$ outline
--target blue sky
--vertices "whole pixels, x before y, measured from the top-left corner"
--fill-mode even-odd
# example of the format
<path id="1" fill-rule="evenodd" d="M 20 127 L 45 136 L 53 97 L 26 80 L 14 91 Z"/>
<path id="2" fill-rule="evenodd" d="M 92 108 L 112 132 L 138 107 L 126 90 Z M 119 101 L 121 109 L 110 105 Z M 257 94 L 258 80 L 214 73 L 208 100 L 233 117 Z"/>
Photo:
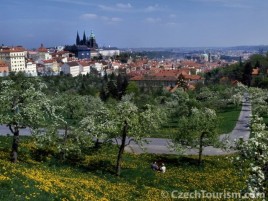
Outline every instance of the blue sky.
<path id="1" fill-rule="evenodd" d="M 97 43 L 101 46 L 116 46 L 120 48 L 143 47 L 205 47 L 231 46 L 244 45 L 268 45 L 268 27 L 267 23 L 268 15 L 268 0 L 132 0 L 128 1 L 124 0 L 107 0 L 103 1 L 99 0 L 0 0 L 0 43 L 7 45 L 22 45 L 27 48 L 34 48 L 39 47 L 42 42 L 46 47 L 59 45 L 74 44 L 77 31 L 80 33 L 80 37 L 82 37 L 84 30 L 88 36 L 92 29 L 96 37 Z"/>

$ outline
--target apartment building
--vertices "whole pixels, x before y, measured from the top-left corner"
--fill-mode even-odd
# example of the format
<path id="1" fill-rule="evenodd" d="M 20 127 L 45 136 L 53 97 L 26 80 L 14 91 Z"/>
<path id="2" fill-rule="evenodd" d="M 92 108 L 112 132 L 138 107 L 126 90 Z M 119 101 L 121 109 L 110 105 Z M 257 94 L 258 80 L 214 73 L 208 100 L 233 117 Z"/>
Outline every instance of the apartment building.
<path id="1" fill-rule="evenodd" d="M 0 60 L 3 60 L 8 66 L 10 71 L 16 72 L 23 71 L 21 72 L 25 71 L 26 63 L 26 57 L 27 53 L 26 49 L 20 46 L 13 47 L 1 46 L 0 49 Z"/>

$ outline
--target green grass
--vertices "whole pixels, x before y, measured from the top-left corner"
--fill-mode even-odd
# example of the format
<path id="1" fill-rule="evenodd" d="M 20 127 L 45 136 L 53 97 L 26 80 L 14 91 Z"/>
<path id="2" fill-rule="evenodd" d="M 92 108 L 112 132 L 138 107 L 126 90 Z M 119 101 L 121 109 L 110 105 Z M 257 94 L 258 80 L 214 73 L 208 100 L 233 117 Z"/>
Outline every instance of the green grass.
<path id="1" fill-rule="evenodd" d="M 226 134 L 231 132 L 234 128 L 239 117 L 241 110 L 242 107 L 241 106 L 239 107 L 229 107 L 222 111 L 217 113 L 220 122 L 219 123 L 219 133 L 223 134 L 224 133 Z"/>
<path id="2" fill-rule="evenodd" d="M 146 154 L 138 155 L 125 153 L 123 157 L 122 172 L 120 177 L 115 176 L 114 169 L 117 153 L 115 146 L 108 145 L 99 150 L 93 151 L 85 157 L 85 160 L 75 165 L 68 163 L 64 163 L 52 158 L 46 161 L 36 161 L 31 158 L 31 151 L 32 143 L 29 138 L 22 138 L 21 143 L 20 162 L 14 165 L 8 161 L 9 155 L 10 139 L 7 137 L 0 137 L 0 190 L 1 188 L 0 201 L 21 200 L 81 200 L 125 200 L 129 201 L 144 200 L 172 200 L 162 198 L 161 191 L 167 191 L 170 197 L 172 191 L 187 192 L 191 192 L 204 190 L 208 192 L 223 192 L 224 189 L 231 192 L 238 192 L 244 188 L 246 175 L 240 176 L 237 173 L 237 167 L 233 164 L 231 156 L 208 156 L 204 157 L 204 162 L 201 167 L 197 165 L 197 156 L 186 156 Z M 161 161 L 165 163 L 168 171 L 164 174 L 150 170 L 150 164 L 154 161 Z"/>
<path id="3" fill-rule="evenodd" d="M 219 119 L 219 133 L 221 134 L 225 134 L 231 132 L 234 128 L 239 117 L 241 110 L 242 107 L 240 107 L 230 106 L 216 113 Z M 160 128 L 157 132 L 150 135 L 150 137 L 161 138 L 171 138 L 176 132 L 177 126 L 179 122 L 174 118 Z M 267 117 L 267 121 L 268 123 L 268 119 Z"/>

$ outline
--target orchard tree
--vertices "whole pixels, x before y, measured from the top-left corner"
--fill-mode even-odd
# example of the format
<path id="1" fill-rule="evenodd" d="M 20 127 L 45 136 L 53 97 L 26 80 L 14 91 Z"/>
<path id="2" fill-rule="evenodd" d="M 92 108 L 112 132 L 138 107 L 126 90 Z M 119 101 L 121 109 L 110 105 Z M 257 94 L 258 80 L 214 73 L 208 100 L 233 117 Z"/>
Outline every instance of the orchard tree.
<path id="1" fill-rule="evenodd" d="M 90 109 L 95 109 L 91 106 L 95 105 L 94 101 L 95 101 L 93 96 L 83 96 L 76 94 L 70 93 L 64 92 L 66 93 L 57 94 L 57 96 L 53 98 L 53 101 L 55 105 L 59 105 L 61 106 L 57 112 L 62 115 L 65 119 L 65 121 L 75 125 L 82 119 L 86 116 Z"/>
<path id="2" fill-rule="evenodd" d="M 127 97 L 123 97 L 122 101 L 118 103 L 113 112 L 113 121 L 115 126 L 113 130 L 113 137 L 121 140 L 118 153 L 116 167 L 116 175 L 120 175 L 121 171 L 121 167 L 122 159 L 125 148 L 131 141 L 131 140 L 141 145 L 142 147 L 143 139 L 144 137 L 148 137 L 149 133 L 154 131 L 159 128 L 164 119 L 164 115 L 161 109 L 148 104 L 141 110 L 133 103 Z M 126 138 L 129 137 L 129 140 Z"/>
<path id="3" fill-rule="evenodd" d="M 217 121 L 217 116 L 215 111 L 211 109 L 207 108 L 203 108 L 199 109 L 195 108 L 192 108 L 190 114 L 187 116 L 183 116 L 179 121 L 179 126 L 177 134 L 173 139 L 175 146 L 182 148 L 194 148 L 198 147 L 199 151 L 199 157 L 198 161 L 200 166 L 202 160 L 203 147 L 211 145 L 217 144 L 218 140 L 218 134 L 217 130 L 218 126 Z"/>
<path id="4" fill-rule="evenodd" d="M 58 154 L 63 161 L 69 159 L 72 163 L 84 158 L 84 153 L 83 151 L 90 147 L 90 148 L 94 145 L 93 141 L 94 133 L 89 133 L 86 128 L 92 126 L 91 122 L 86 121 L 88 116 L 92 117 L 101 118 L 101 116 L 95 112 L 103 105 L 103 102 L 98 98 L 91 96 L 81 96 L 76 94 L 66 93 L 58 94 L 53 100 L 52 104 L 56 105 L 61 105 L 61 107 L 58 106 L 56 111 L 57 115 L 62 117 L 57 121 L 56 127 L 52 125 L 43 132 L 37 131 L 33 133 L 34 138 L 35 142 L 38 152 L 44 155 L 39 157 L 46 156 L 50 154 Z M 73 125 L 68 124 L 70 114 L 72 114 L 72 119 Z M 58 129 L 63 127 L 63 130 L 60 130 L 61 135 L 58 134 Z M 97 127 L 100 125 L 96 123 Z"/>
<path id="5" fill-rule="evenodd" d="M 139 109 L 131 100 L 132 96 L 127 96 L 123 97 L 121 101 L 116 103 L 116 105 L 100 104 L 97 110 L 88 114 L 88 116 L 81 121 L 81 127 L 87 134 L 92 136 L 92 139 L 110 140 L 114 139 L 118 145 L 118 152 L 116 166 L 116 174 L 119 176 L 121 173 L 121 166 L 123 154 L 126 146 L 130 144 L 131 140 L 135 142 L 142 146 L 144 142 L 143 138 L 148 137 L 150 132 L 152 132 L 158 128 L 164 119 L 165 116 L 161 109 L 150 105 L 145 105 L 143 109 Z"/>
<path id="6" fill-rule="evenodd" d="M 12 80 L 7 80 L 1 81 L 0 86 L 0 102 L 1 106 L 0 111 L 0 123 L 8 126 L 13 135 L 13 139 L 11 155 L 11 160 L 16 163 L 18 159 L 19 137 L 20 129 L 28 127 L 33 130 L 41 128 L 47 127 L 48 124 L 53 124 L 54 120 L 58 118 L 55 114 L 55 107 L 51 104 L 51 100 L 41 91 L 47 86 L 41 82 L 37 79 L 33 80 L 30 82 L 28 78 L 24 78 L 19 82 L 15 82 Z"/>
<path id="7" fill-rule="evenodd" d="M 93 138 L 97 139 L 95 145 L 99 145 L 98 144 L 99 139 L 102 139 L 101 134 L 102 130 L 98 129 L 102 127 L 101 121 L 103 120 L 104 124 L 107 123 L 107 119 L 105 115 L 107 112 L 107 110 L 105 111 L 104 103 L 98 98 L 91 96 L 82 96 L 74 94 L 61 94 L 56 98 L 54 99 L 55 105 L 62 104 L 57 111 L 59 115 L 63 116 L 63 121 L 59 122 L 61 128 L 64 128 L 63 138 L 56 140 L 61 143 L 59 143 L 57 152 L 61 153 L 63 161 L 65 160 L 67 155 L 73 155 L 82 156 L 82 149 L 87 147 L 91 147 L 93 143 Z M 68 124 L 69 116 L 72 113 L 72 119 L 73 125 Z M 45 140 L 53 139 L 47 136 Z M 35 140 L 40 141 L 39 136 Z M 42 142 L 38 143 L 42 145 Z"/>
<path id="8" fill-rule="evenodd" d="M 107 105 L 98 98 L 96 98 L 94 104 L 95 109 L 88 111 L 87 116 L 81 120 L 79 126 L 81 130 L 88 135 L 91 136 L 92 140 L 95 139 L 95 147 L 98 147 L 100 140 L 103 141 L 109 140 L 110 135 L 114 125 L 113 124 L 113 120 L 111 114 L 111 112 L 107 106 Z"/>
<path id="9" fill-rule="evenodd" d="M 236 159 L 236 164 L 238 164 L 238 167 L 245 167 L 242 169 L 240 169 L 240 173 L 245 174 L 245 170 L 249 172 L 249 175 L 247 181 L 247 185 L 243 192 L 250 193 L 252 197 L 250 198 L 258 198 L 258 197 L 268 193 L 268 134 L 267 129 L 264 123 L 263 124 L 263 119 L 255 115 L 254 115 L 251 121 L 251 132 L 253 137 L 248 140 L 244 142 L 238 141 L 237 146 L 239 155 Z"/>
<path id="10" fill-rule="evenodd" d="M 268 111 L 268 91 L 265 89 L 256 88 L 250 87 L 249 90 L 251 103 L 252 105 L 252 113 L 257 115 L 261 117 L 267 115 Z"/>
<path id="11" fill-rule="evenodd" d="M 171 117 L 172 118 L 177 118 L 183 115 L 188 115 L 189 113 L 189 108 L 190 98 L 187 92 L 186 92 L 181 88 L 179 89 L 178 89 L 167 98 L 165 102 L 166 102 L 167 110 L 168 110 Z"/>

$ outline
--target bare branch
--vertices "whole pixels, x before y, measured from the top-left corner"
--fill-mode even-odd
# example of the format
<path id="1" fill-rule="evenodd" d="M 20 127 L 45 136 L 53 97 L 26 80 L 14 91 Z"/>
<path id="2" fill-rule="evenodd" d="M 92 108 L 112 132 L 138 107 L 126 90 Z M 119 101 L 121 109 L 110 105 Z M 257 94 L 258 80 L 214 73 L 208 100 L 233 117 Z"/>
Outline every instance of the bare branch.
<path id="1" fill-rule="evenodd" d="M 118 147 L 119 147 L 119 144 L 117 138 L 114 138 L 116 142 Z"/>
<path id="2" fill-rule="evenodd" d="M 129 140 L 129 141 L 125 146 L 131 145 L 129 144 L 133 141 L 134 143 L 135 141 L 133 138 Z"/>
<path id="3" fill-rule="evenodd" d="M 12 133 L 13 135 L 14 133 L 14 131 L 11 125 L 12 124 L 9 124 L 7 125 Z"/>

